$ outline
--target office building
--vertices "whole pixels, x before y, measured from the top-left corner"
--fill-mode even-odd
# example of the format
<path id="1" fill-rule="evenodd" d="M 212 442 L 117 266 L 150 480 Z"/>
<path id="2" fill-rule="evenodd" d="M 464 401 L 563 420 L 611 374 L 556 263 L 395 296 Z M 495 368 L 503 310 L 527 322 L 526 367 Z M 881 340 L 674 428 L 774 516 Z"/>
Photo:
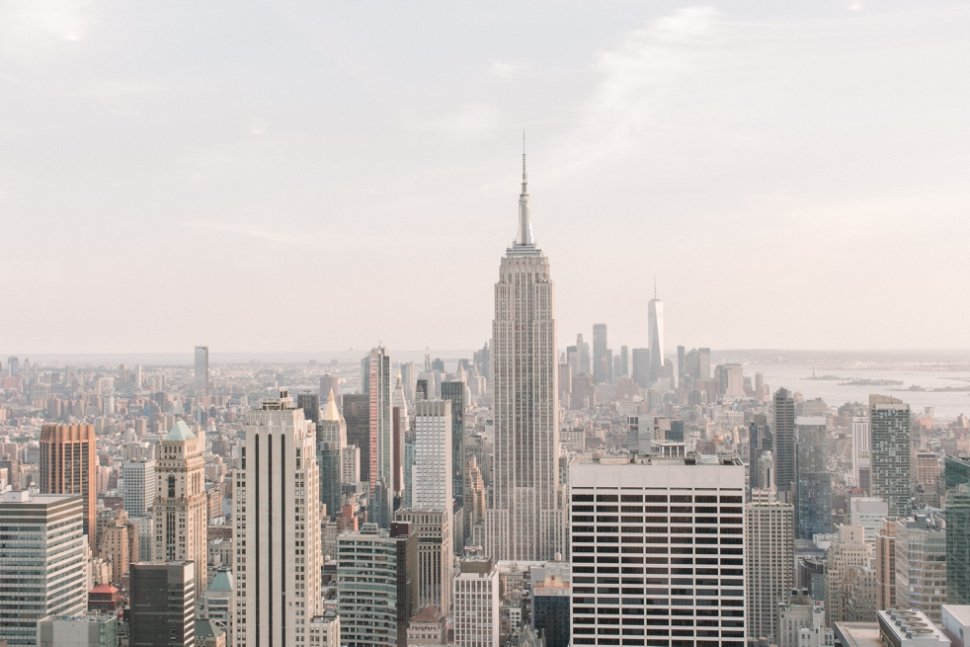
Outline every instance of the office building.
<path id="1" fill-rule="evenodd" d="M 207 532 L 208 522 L 207 497 L 205 489 L 205 464 L 202 441 L 184 421 L 177 421 L 161 439 L 156 464 L 159 486 L 155 499 L 153 515 L 154 523 L 154 558 L 168 562 L 193 561 L 194 577 L 201 588 L 208 582 L 207 566 L 208 558 Z"/>
<path id="2" fill-rule="evenodd" d="M 202 615 L 226 634 L 226 645 L 230 647 L 235 644 L 233 640 L 233 616 L 235 608 L 235 592 L 234 579 L 230 568 L 224 567 L 217 569 L 204 594 L 201 606 Z"/>
<path id="3" fill-rule="evenodd" d="M 633 348 L 631 357 L 632 365 L 632 378 L 635 383 L 642 388 L 646 388 L 650 386 L 650 352 L 649 348 Z"/>
<path id="4" fill-rule="evenodd" d="M 315 435 L 312 424 L 305 421 L 302 409 L 296 409 L 285 391 L 277 398 L 264 400 L 260 408 L 249 412 L 241 456 L 234 478 L 233 514 L 235 555 L 236 613 L 234 620 L 234 637 L 237 647 L 269 647 L 277 645 L 305 645 L 308 640 L 309 619 L 321 613 L 320 576 L 322 563 L 318 468 L 315 458 Z"/>
<path id="5" fill-rule="evenodd" d="M 825 419 L 821 417 L 800 417 L 795 419 L 796 437 L 796 487 L 795 494 L 796 534 L 798 538 L 811 540 L 816 534 L 832 533 L 832 474 L 827 470 L 826 426 Z"/>
<path id="6" fill-rule="evenodd" d="M 895 537 L 896 603 L 897 608 L 922 611 L 936 623 L 941 620 L 941 607 L 947 600 L 946 534 L 941 519 L 934 516 L 918 515 L 909 518 L 896 520 Z"/>
<path id="7" fill-rule="evenodd" d="M 970 604 L 970 458 L 964 457 L 946 456 L 944 469 L 945 497 L 947 586 L 948 590 L 947 598 L 950 603 L 962 605 Z"/>
<path id="8" fill-rule="evenodd" d="M 546 647 L 566 647 L 570 644 L 571 614 L 571 566 L 564 562 L 549 562 L 541 565 L 533 566 L 529 570 L 531 586 L 531 626 L 542 634 Z"/>
<path id="9" fill-rule="evenodd" d="M 915 497 L 921 505 L 939 509 L 941 502 L 940 490 L 941 486 L 941 461 L 935 452 L 917 452 L 915 456 L 914 482 L 915 486 Z"/>
<path id="10" fill-rule="evenodd" d="M 838 528 L 825 559 L 825 605 L 828 623 L 851 621 L 862 619 L 854 616 L 854 610 L 859 606 L 853 602 L 853 595 L 860 590 L 860 585 L 867 578 L 876 579 L 875 573 L 871 572 L 870 563 L 872 556 L 870 545 L 866 543 L 864 528 L 857 526 L 842 525 Z"/>
<path id="11" fill-rule="evenodd" d="M 876 536 L 875 551 L 876 591 L 876 609 L 883 609 L 896 608 L 896 550 L 895 543 L 897 526 L 894 519 L 885 519 Z"/>
<path id="12" fill-rule="evenodd" d="M 453 570 L 453 534 L 451 524 L 451 515 L 441 511 L 401 509 L 395 512 L 395 522 L 408 523 L 417 541 L 417 593 L 416 608 L 420 609 L 431 606 L 446 614 L 450 613 Z"/>
<path id="13" fill-rule="evenodd" d="M 592 367 L 594 383 L 602 383 L 610 381 L 611 377 L 609 352 L 607 334 L 607 324 L 599 323 L 593 325 Z"/>
<path id="14" fill-rule="evenodd" d="M 572 639 L 574 646 L 618 644 L 644 645 L 673 640 L 684 645 L 744 645 L 746 636 L 744 522 L 743 502 L 745 490 L 744 468 L 741 461 L 691 455 L 686 458 L 631 462 L 629 457 L 610 457 L 592 461 L 576 460 L 570 464 L 570 550 L 573 566 Z M 619 592 L 622 578 L 622 597 L 611 595 Z"/>
<path id="15" fill-rule="evenodd" d="M 773 452 L 773 437 L 767 416 L 763 414 L 755 414 L 752 421 L 749 425 L 749 458 L 748 462 L 749 480 L 749 492 L 756 489 L 772 489 L 776 486 L 773 481 L 769 483 L 762 482 L 760 472 L 758 468 L 761 457 L 765 452 Z"/>
<path id="16" fill-rule="evenodd" d="M 533 241 L 529 216 L 524 154 L 523 174 L 519 208 L 518 236 L 501 261 L 498 282 L 495 286 L 495 318 L 493 322 L 493 370 L 495 467 L 492 508 L 488 511 L 486 525 L 486 553 L 498 560 L 549 560 L 562 550 L 563 511 L 559 475 L 559 408 L 557 382 L 557 350 L 554 294 L 548 259 Z"/>
<path id="17" fill-rule="evenodd" d="M 366 523 L 360 532 L 343 533 L 338 537 L 337 568 L 338 613 L 341 624 L 341 644 L 350 647 L 407 647 L 407 624 L 417 607 L 419 577 L 417 573 L 418 553 L 417 537 L 406 523 L 394 522 L 390 530 L 379 529 L 374 523 Z"/>
<path id="18" fill-rule="evenodd" d="M 100 614 L 89 614 L 74 616 L 50 616 L 37 622 L 37 647 L 118 647 L 118 619 L 116 615 L 104 613 Z"/>
<path id="19" fill-rule="evenodd" d="M 464 382 L 458 381 L 446 381 L 441 384 L 442 399 L 451 402 L 451 435 L 453 482 L 452 489 L 454 497 L 460 501 L 463 496 L 464 472 L 464 409 L 466 401 L 466 394 L 467 388 Z"/>
<path id="20" fill-rule="evenodd" d="M 369 483 L 370 475 L 371 456 L 370 445 L 370 397 L 365 394 L 347 394 L 342 397 L 343 405 L 342 413 L 346 424 L 348 445 L 357 446 L 359 455 L 358 470 L 359 480 Z"/>
<path id="21" fill-rule="evenodd" d="M 203 395 L 208 394 L 210 386 L 209 373 L 209 350 L 208 346 L 196 346 L 194 350 L 194 376 L 196 392 Z"/>
<path id="22" fill-rule="evenodd" d="M 303 410 L 305 419 L 311 421 L 316 424 L 320 418 L 320 398 L 319 394 L 306 391 L 297 394 L 297 407 Z"/>
<path id="23" fill-rule="evenodd" d="M 865 531 L 865 538 L 867 542 L 875 542 L 880 530 L 883 528 L 885 520 L 888 515 L 888 506 L 885 501 L 876 497 L 852 497 L 849 502 L 850 524 L 863 527 Z"/>
<path id="24" fill-rule="evenodd" d="M 380 346 L 373 349 L 362 361 L 364 372 L 363 390 L 368 399 L 369 422 L 368 433 L 369 450 L 368 455 L 369 463 L 366 467 L 370 492 L 368 518 L 383 528 L 389 527 L 393 506 L 394 462 L 392 418 L 391 366 L 390 359 L 384 347 Z"/>
<path id="25" fill-rule="evenodd" d="M 44 424 L 41 429 L 40 446 L 40 492 L 52 494 L 80 495 L 84 502 L 84 521 L 83 530 L 93 551 L 98 546 L 96 534 L 97 465 L 95 426 L 87 424 Z"/>
<path id="26" fill-rule="evenodd" d="M 779 498 L 784 501 L 793 502 L 794 498 L 796 449 L 795 448 L 795 413 L 794 400 L 789 390 L 781 388 L 773 395 L 774 421 L 774 448 L 776 488 L 779 494 Z"/>
<path id="27" fill-rule="evenodd" d="M 79 496 L 43 494 L 19 491 L 0 493 L 0 642 L 5 640 L 10 647 L 32 646 L 37 644 L 37 623 L 41 618 L 80 615 L 87 609 L 87 567 L 82 529 L 85 511 L 84 500 Z"/>
<path id="28" fill-rule="evenodd" d="M 347 424 L 337 408 L 334 392 L 331 390 L 327 396 L 327 400 L 316 426 L 316 453 L 319 470 L 319 492 L 320 502 L 326 505 L 327 514 L 331 519 L 336 517 L 340 512 L 342 497 L 342 486 L 346 478 L 353 478 L 354 474 L 345 474 L 343 462 L 346 453 L 347 441 Z"/>
<path id="29" fill-rule="evenodd" d="M 417 510 L 439 511 L 450 517 L 453 507 L 452 484 L 453 469 L 451 400 L 425 400 L 416 403 L 414 423 L 415 435 L 415 463 L 413 469 L 411 500 L 412 507 Z"/>
<path id="30" fill-rule="evenodd" d="M 868 492 L 868 483 L 864 483 L 863 472 L 867 475 L 870 469 L 870 434 L 868 417 L 862 416 L 853 416 L 851 423 L 852 450 L 851 448 L 852 472 L 849 484 L 861 487 Z"/>
<path id="31" fill-rule="evenodd" d="M 650 356 L 650 379 L 652 383 L 665 375 L 664 360 L 664 336 L 663 313 L 663 303 L 657 296 L 655 281 L 654 288 L 654 296 L 648 303 L 648 325 Z"/>
<path id="32" fill-rule="evenodd" d="M 792 505 L 778 502 L 773 490 L 753 490 L 752 502 L 745 506 L 747 560 L 746 569 L 746 589 L 748 616 L 748 636 L 752 639 L 767 638 L 771 641 L 777 641 L 778 606 L 787 601 L 791 591 L 795 588 L 794 553 L 794 511 Z"/>
<path id="33" fill-rule="evenodd" d="M 454 621 L 455 647 L 499 647 L 500 621 L 499 573 L 491 559 L 469 557 L 459 561 L 459 571 L 453 581 Z"/>
<path id="34" fill-rule="evenodd" d="M 129 626 L 130 630 L 129 647 L 196 647 L 195 629 L 196 619 L 196 585 L 195 564 L 190 561 L 170 561 L 166 562 L 135 562 L 131 566 Z"/>
<path id="35" fill-rule="evenodd" d="M 904 517 L 909 514 L 912 492 L 910 434 L 910 406 L 897 399 L 880 395 L 870 395 L 870 428 L 871 494 L 884 499 L 888 505 L 890 517 Z"/>
<path id="36" fill-rule="evenodd" d="M 144 459 L 124 463 L 122 468 L 123 488 L 123 499 L 125 509 L 131 517 L 143 517 L 150 514 L 156 494 L 156 465 L 154 460 Z"/>

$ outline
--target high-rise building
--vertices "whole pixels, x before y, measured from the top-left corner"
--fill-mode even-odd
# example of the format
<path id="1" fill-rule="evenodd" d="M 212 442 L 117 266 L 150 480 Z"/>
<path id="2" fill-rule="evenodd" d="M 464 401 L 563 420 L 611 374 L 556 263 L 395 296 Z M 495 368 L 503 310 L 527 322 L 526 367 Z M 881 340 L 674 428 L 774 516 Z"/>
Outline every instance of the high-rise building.
<path id="1" fill-rule="evenodd" d="M 570 643 L 571 615 L 570 610 L 572 598 L 571 593 L 571 566 L 564 562 L 549 562 L 530 567 L 529 574 L 531 585 L 531 626 L 542 633 L 545 647 L 567 647 Z"/>
<path id="2" fill-rule="evenodd" d="M 649 348 L 632 348 L 632 378 L 640 387 L 647 388 L 650 384 L 650 352 Z"/>
<path id="3" fill-rule="evenodd" d="M 611 363 L 609 357 L 607 324 L 603 323 L 593 324 L 592 366 L 594 383 L 603 383 L 611 380 L 611 376 L 608 372 Z"/>
<path id="4" fill-rule="evenodd" d="M 144 459 L 137 461 L 130 461 L 123 464 L 122 468 L 124 508 L 131 517 L 142 517 L 149 514 L 155 498 L 157 485 L 156 474 L 156 465 L 154 460 Z"/>
<path id="5" fill-rule="evenodd" d="M 194 350 L 194 373 L 195 387 L 197 392 L 203 394 L 207 394 L 210 388 L 209 375 L 209 350 L 208 346 L 196 346 Z"/>
<path id="6" fill-rule="evenodd" d="M 37 647 L 118 647 L 118 619 L 116 615 L 105 613 L 90 613 L 77 616 L 50 616 L 37 622 Z"/>
<path id="7" fill-rule="evenodd" d="M 349 647 L 407 647 L 407 624 L 416 609 L 419 577 L 417 573 L 418 551 L 417 537 L 406 523 L 394 522 L 390 530 L 378 529 L 375 523 L 366 523 L 360 532 L 343 533 L 338 537 L 337 570 L 338 612 L 341 624 L 340 644 Z"/>
<path id="8" fill-rule="evenodd" d="M 154 557 L 165 562 L 194 561 L 194 578 L 201 588 L 207 584 L 207 538 L 208 514 L 205 486 L 205 461 L 201 438 L 195 435 L 186 423 L 180 420 L 175 423 L 161 440 L 156 464 L 159 486 L 154 504 Z"/>
<path id="9" fill-rule="evenodd" d="M 833 630 L 826 627 L 824 604 L 820 601 L 814 600 L 806 592 L 800 591 L 790 597 L 789 601 L 779 606 L 778 611 L 778 634 L 777 643 L 778 647 L 827 647 L 834 644 Z"/>
<path id="10" fill-rule="evenodd" d="M 788 597 L 795 585 L 793 506 L 776 501 L 774 490 L 757 490 L 753 491 L 752 502 L 745 506 L 747 559 L 746 588 L 748 619 L 748 636 L 753 639 L 767 638 L 772 642 L 777 641 L 778 606 L 788 601 Z"/>
<path id="11" fill-rule="evenodd" d="M 497 560 L 549 560 L 562 550 L 562 533 L 564 522 L 559 474 L 560 445 L 555 304 L 548 259 L 534 243 L 529 217 L 525 159 L 523 154 L 523 174 L 519 208 L 518 236 L 501 261 L 498 282 L 495 286 L 495 318 L 493 322 L 493 370 L 495 465 L 493 507 L 486 513 L 487 553 Z"/>
<path id="12" fill-rule="evenodd" d="M 131 596 L 129 618 L 130 635 L 129 642 L 130 647 L 195 647 L 196 601 L 196 579 L 195 564 L 190 561 L 169 561 L 165 562 L 136 562 L 131 565 L 131 578 L 130 582 Z"/>
<path id="13" fill-rule="evenodd" d="M 466 539 L 466 543 L 470 543 L 474 545 L 482 545 L 484 536 L 482 532 L 486 514 L 486 500 L 484 480 L 476 457 L 473 453 L 468 459 L 465 472 L 465 481 L 463 493 L 462 519 L 463 525 L 463 535 Z"/>
<path id="14" fill-rule="evenodd" d="M 343 460 L 347 443 L 347 426 L 337 407 L 334 393 L 331 389 L 328 395 L 325 407 L 316 426 L 316 452 L 319 469 L 320 502 L 326 505 L 328 517 L 333 518 L 340 512 L 342 494 L 342 485 L 344 477 Z"/>
<path id="15" fill-rule="evenodd" d="M 346 423 L 348 445 L 356 446 L 359 450 L 359 461 L 358 468 L 360 481 L 368 481 L 370 477 L 370 400 L 367 394 L 347 394 L 342 397 L 343 405 L 342 412 Z"/>
<path id="16" fill-rule="evenodd" d="M 786 388 L 781 388 L 773 395 L 774 417 L 774 445 L 776 488 L 779 494 L 779 498 L 784 501 L 793 501 L 795 484 L 795 413 L 794 400 L 790 392 Z"/>
<path id="17" fill-rule="evenodd" d="M 946 456 L 944 467 L 945 498 L 947 586 L 948 590 L 947 598 L 949 603 L 963 605 L 970 604 L 970 458 L 966 457 Z"/>
<path id="18" fill-rule="evenodd" d="M 630 355 L 628 346 L 622 345 L 620 349 L 618 365 L 615 366 L 614 374 L 614 378 L 625 378 L 630 376 Z"/>
<path id="19" fill-rule="evenodd" d="M 499 574 L 491 559 L 473 558 L 465 558 L 459 562 L 459 571 L 453 581 L 454 622 L 456 647 L 498 647 L 500 635 L 500 620 Z"/>
<path id="20" fill-rule="evenodd" d="M 800 416 L 795 419 L 796 435 L 796 472 L 795 507 L 797 538 L 810 540 L 817 534 L 826 534 L 832 532 L 832 474 L 827 470 L 826 429 L 825 419 L 821 417 L 806 417 Z"/>
<path id="21" fill-rule="evenodd" d="M 749 425 L 749 459 L 748 463 L 749 477 L 749 491 L 757 489 L 771 489 L 775 488 L 775 483 L 762 483 L 758 467 L 761 456 L 766 452 L 774 452 L 773 436 L 766 414 L 755 414 L 752 421 Z"/>
<path id="22" fill-rule="evenodd" d="M 297 407 L 303 410 L 305 419 L 317 423 L 320 418 L 320 398 L 319 394 L 307 391 L 297 394 Z"/>
<path id="23" fill-rule="evenodd" d="M 34 494 L 28 491 L 0 493 L 0 644 L 4 641 L 11 647 L 32 646 L 37 644 L 37 621 L 48 616 L 70 616 L 85 613 L 87 606 L 87 567 L 82 529 L 85 509 L 83 499 L 76 495 Z"/>
<path id="24" fill-rule="evenodd" d="M 591 357 L 589 343 L 583 340 L 583 336 L 581 333 L 577 335 L 576 350 L 577 348 L 578 369 L 579 373 L 585 375 L 592 377 L 591 364 Z M 521 196 L 520 198 L 520 210 L 521 208 Z"/>
<path id="25" fill-rule="evenodd" d="M 910 406 L 895 398 L 879 395 L 870 395 L 870 413 L 871 495 L 883 498 L 888 504 L 890 517 L 904 517 L 908 515 L 912 493 L 910 433 Z"/>
<path id="26" fill-rule="evenodd" d="M 572 641 L 574 645 L 608 645 L 623 638 L 624 644 L 644 645 L 675 640 L 679 644 L 745 645 L 745 572 L 743 499 L 745 492 L 744 465 L 739 461 L 691 455 L 686 458 L 631 462 L 629 457 L 603 458 L 589 462 L 578 460 L 570 464 L 570 553 L 573 565 Z M 649 636 L 643 634 L 645 624 L 650 630 Z"/>
<path id="27" fill-rule="evenodd" d="M 96 439 L 94 426 L 89 424 L 44 424 L 41 429 L 40 446 L 40 489 L 41 493 L 81 495 L 84 502 L 84 518 L 83 531 L 87 536 L 90 547 L 94 550 L 97 546 L 96 502 L 97 498 L 97 468 Z"/>
<path id="28" fill-rule="evenodd" d="M 859 620 L 853 614 L 852 595 L 858 588 L 854 584 L 865 576 L 876 579 L 870 568 L 871 552 L 870 547 L 865 540 L 865 530 L 860 526 L 843 525 L 838 527 L 836 535 L 828 551 L 825 562 L 826 592 L 825 604 L 828 623 Z"/>
<path id="29" fill-rule="evenodd" d="M 466 393 L 467 387 L 463 381 L 446 381 L 441 384 L 442 399 L 451 402 L 451 436 L 453 480 L 452 490 L 455 498 L 461 501 L 464 482 L 464 409 L 466 401 Z"/>
<path id="30" fill-rule="evenodd" d="M 415 433 L 415 463 L 413 470 L 411 501 L 412 507 L 417 510 L 441 511 L 450 517 L 453 507 L 452 484 L 452 429 L 451 400 L 425 400 L 416 403 L 414 423 Z"/>
<path id="31" fill-rule="evenodd" d="M 655 281 L 654 290 L 654 297 L 650 301 L 648 307 L 648 324 L 650 355 L 650 380 L 654 381 L 664 376 L 665 372 L 664 365 L 664 336 L 663 313 L 663 303 L 657 296 Z"/>
<path id="32" fill-rule="evenodd" d="M 876 609 L 887 609 L 896 608 L 896 555 L 895 540 L 897 527 L 895 520 L 886 519 L 881 527 L 877 532 L 875 547 L 876 593 Z"/>
<path id="33" fill-rule="evenodd" d="M 851 455 L 852 463 L 852 471 L 850 483 L 861 487 L 863 484 L 862 471 L 870 468 L 870 435 L 868 418 L 864 416 L 854 416 L 851 423 L 852 445 Z"/>
<path id="34" fill-rule="evenodd" d="M 362 361 L 365 379 L 363 385 L 364 394 L 368 396 L 369 418 L 369 465 L 366 466 L 370 491 L 369 504 L 369 518 L 383 528 L 389 527 L 393 505 L 393 496 L 391 491 L 395 482 L 392 419 L 391 365 L 390 359 L 384 347 L 380 346 L 373 349 Z"/>
<path id="35" fill-rule="evenodd" d="M 922 611 L 936 623 L 941 621 L 941 607 L 947 600 L 946 534 L 941 520 L 933 516 L 918 515 L 910 518 L 896 520 L 895 560 L 896 572 L 896 600 L 898 608 Z"/>
<path id="36" fill-rule="evenodd" d="M 315 458 L 315 435 L 312 425 L 305 420 L 302 409 L 296 408 L 283 390 L 278 398 L 264 400 L 260 408 L 249 412 L 240 460 L 235 475 L 235 491 L 233 496 L 236 594 L 234 633 L 237 647 L 264 647 L 307 644 L 310 619 L 322 611 L 319 574 L 322 566 L 318 468 Z"/>
<path id="37" fill-rule="evenodd" d="M 939 508 L 941 501 L 940 493 L 941 479 L 941 465 L 939 457 L 936 453 L 927 451 L 916 452 L 915 459 L 915 477 L 914 481 L 916 497 L 923 505 L 934 508 Z"/>
<path id="38" fill-rule="evenodd" d="M 450 612 L 453 569 L 453 561 L 451 515 L 441 511 L 399 509 L 395 513 L 395 522 L 408 523 L 417 540 L 417 595 L 416 608 L 421 609 L 432 605 L 445 615 Z"/>
<path id="39" fill-rule="evenodd" d="M 398 374 L 392 394 L 392 461 L 393 491 L 396 497 L 402 497 L 404 486 L 405 441 L 410 430 L 410 418 L 406 396 L 400 374 Z"/>

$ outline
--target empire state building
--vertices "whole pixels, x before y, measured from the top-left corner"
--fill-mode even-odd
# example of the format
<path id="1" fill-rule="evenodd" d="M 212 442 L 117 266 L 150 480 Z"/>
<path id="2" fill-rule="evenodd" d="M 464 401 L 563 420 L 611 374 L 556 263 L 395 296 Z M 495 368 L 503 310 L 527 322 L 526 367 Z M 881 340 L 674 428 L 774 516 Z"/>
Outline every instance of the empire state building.
<path id="1" fill-rule="evenodd" d="M 523 153 L 523 170 L 517 238 L 501 260 L 498 281 L 495 286 L 495 311 L 492 340 L 495 441 L 495 467 L 492 505 L 486 516 L 486 550 L 491 557 L 500 560 L 551 560 L 561 551 L 564 517 L 558 467 L 560 454 L 556 343 L 555 300 L 548 259 L 534 243 L 529 216 L 525 157 Z"/>

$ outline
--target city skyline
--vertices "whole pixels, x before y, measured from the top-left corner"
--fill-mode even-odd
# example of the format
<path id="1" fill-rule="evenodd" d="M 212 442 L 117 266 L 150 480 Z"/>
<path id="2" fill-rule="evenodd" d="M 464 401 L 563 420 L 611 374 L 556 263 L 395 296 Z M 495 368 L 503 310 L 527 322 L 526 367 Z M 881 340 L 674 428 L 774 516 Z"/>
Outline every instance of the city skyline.
<path id="1" fill-rule="evenodd" d="M 11 241 L 0 263 L 0 288 L 10 301 L 3 345 L 19 353 L 120 352 L 180 350 L 204 340 L 214 348 L 256 352 L 368 346 L 379 339 L 390 348 L 474 348 L 488 336 L 488 291 L 495 278 L 489 250 L 505 247 L 515 234 L 508 220 L 521 129 L 529 131 L 533 201 L 543 215 L 539 244 L 556 260 L 562 334 L 590 331 L 590 311 L 630 348 L 647 346 L 647 304 L 655 275 L 664 299 L 668 343 L 729 348 L 882 349 L 964 347 L 964 305 L 952 266 L 967 232 L 963 153 L 968 143 L 961 110 L 968 96 L 965 12 L 955 3 L 819 4 L 765 8 L 737 2 L 708 7 L 614 3 L 578 20 L 580 5 L 516 7 L 517 28 L 485 42 L 472 25 L 494 21 L 495 12 L 469 8 L 473 15 L 364 7 L 284 7 L 239 12 L 218 4 L 205 14 L 160 5 L 120 17 L 97 3 L 3 8 L 0 88 L 11 117 L 0 133 L 0 218 Z M 308 315 L 292 322 L 283 348 L 270 318 L 256 312 L 239 317 L 256 292 L 279 308 L 300 301 Z M 413 310 L 422 282 L 393 280 L 395 275 L 428 276 L 451 297 L 439 313 Z M 354 279 L 328 281 L 318 299 L 304 299 L 305 278 L 319 274 L 321 260 Z M 258 30 L 290 47 L 277 51 L 228 34 Z M 947 317 L 911 317 L 919 303 L 951 303 Z M 742 305 L 769 293 L 774 303 L 753 321 Z M 79 264 L 98 289 L 67 289 Z M 320 330 L 333 303 L 344 304 L 342 325 Z M 427 47 L 401 47 L 401 27 L 429 40 Z M 869 312 L 893 326 L 871 326 L 850 312 Z M 454 62 L 431 56 L 460 41 Z M 431 62 L 441 66 L 442 84 L 424 78 Z M 342 87 L 347 101 L 333 102 L 323 87 Z M 881 299 L 886 284 L 907 298 Z M 183 284 L 174 304 L 160 296 Z M 394 330 L 381 325 L 388 312 L 396 313 Z M 380 263 L 358 263 L 365 254 L 380 255 Z M 316 83 L 298 83 L 309 70 Z"/>

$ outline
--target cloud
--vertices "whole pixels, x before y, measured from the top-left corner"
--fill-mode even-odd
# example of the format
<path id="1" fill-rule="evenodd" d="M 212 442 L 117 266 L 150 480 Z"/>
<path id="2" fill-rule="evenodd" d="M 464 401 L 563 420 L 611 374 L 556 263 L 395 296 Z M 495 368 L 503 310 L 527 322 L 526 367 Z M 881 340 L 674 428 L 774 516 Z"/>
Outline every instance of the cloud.
<path id="1" fill-rule="evenodd" d="M 254 239 L 261 242 L 285 245 L 294 245 L 311 246 L 317 243 L 315 238 L 304 233 L 297 235 L 283 230 L 266 228 L 256 225 L 222 222 L 211 220 L 180 221 L 179 225 L 186 228 L 221 233 L 225 233 Z"/>
<path id="2" fill-rule="evenodd" d="M 494 60 L 490 62 L 488 69 L 488 75 L 492 78 L 504 80 L 511 80 L 517 78 L 529 69 L 529 65 L 523 62 L 517 61 L 508 61 Z"/>
<path id="3" fill-rule="evenodd" d="M 494 106 L 482 103 L 467 103 L 455 109 L 428 117 L 419 117 L 416 112 L 405 117 L 405 125 L 412 130 L 435 135 L 453 143 L 471 143 L 488 138 L 500 128 L 502 119 L 501 112 Z"/>
<path id="4" fill-rule="evenodd" d="M 15 58 L 29 58 L 54 54 L 65 46 L 82 42 L 87 38 L 94 21 L 95 3 L 88 0 L 32 0 L 26 1 L 13 0 L 0 4 L 0 51 L 3 55 Z"/>

